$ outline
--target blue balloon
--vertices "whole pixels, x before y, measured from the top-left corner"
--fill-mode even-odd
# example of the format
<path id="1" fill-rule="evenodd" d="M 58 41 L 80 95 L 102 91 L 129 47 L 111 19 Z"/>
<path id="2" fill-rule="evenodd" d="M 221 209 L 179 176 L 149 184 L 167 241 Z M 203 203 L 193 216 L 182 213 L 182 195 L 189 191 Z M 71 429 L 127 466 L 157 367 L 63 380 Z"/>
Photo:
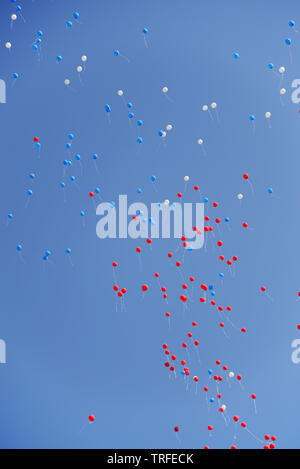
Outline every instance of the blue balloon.
<path id="1" fill-rule="evenodd" d="M 137 143 L 141 144 L 142 142 L 143 144 L 143 140 L 142 137 L 138 137 L 137 139 Z"/>
<path id="2" fill-rule="evenodd" d="M 76 177 L 75 179 L 75 176 L 71 176 L 70 179 L 72 182 L 75 181 Z"/>
<path id="3" fill-rule="evenodd" d="M 43 31 L 39 30 L 37 33 L 38 36 L 41 37 L 43 36 Z"/>
<path id="4" fill-rule="evenodd" d="M 77 19 L 78 19 L 80 15 L 79 14 L 78 12 L 74 12 L 73 15 L 74 18 Z"/>
<path id="5" fill-rule="evenodd" d="M 161 138 L 164 134 L 165 133 L 161 130 L 160 131 L 159 129 L 158 134 Z"/>
<path id="6" fill-rule="evenodd" d="M 291 20 L 289 22 L 289 26 L 292 27 L 296 26 L 295 25 L 295 21 Z"/>
<path id="7" fill-rule="evenodd" d="M 65 187 L 65 183 L 63 182 L 60 183 L 61 188 L 64 188 Z"/>
<path id="8" fill-rule="evenodd" d="M 22 9 L 23 8 L 19 5 L 16 7 L 16 11 L 21 11 Z"/>
<path id="9" fill-rule="evenodd" d="M 230 220 L 230 218 L 229 217 L 225 217 L 224 221 L 225 219 L 225 222 L 229 222 Z"/>
<path id="10" fill-rule="evenodd" d="M 30 173 L 29 177 L 32 179 L 36 179 L 34 178 L 36 177 L 34 173 Z"/>
<path id="11" fill-rule="evenodd" d="M 41 148 L 41 146 L 40 142 L 37 142 L 35 145 L 37 149 Z"/>
<path id="12" fill-rule="evenodd" d="M 97 188 L 95 188 L 94 192 L 97 194 L 101 193 L 100 192 L 100 190 L 97 186 Z"/>
<path id="13" fill-rule="evenodd" d="M 134 113 L 129 113 L 128 116 L 131 120 L 134 116 Z"/>
<path id="14" fill-rule="evenodd" d="M 208 203 L 209 200 L 206 196 L 203 200 L 204 203 Z"/>
<path id="15" fill-rule="evenodd" d="M 70 28 L 72 27 L 73 23 L 70 21 L 69 20 L 66 24 L 67 27 Z"/>
<path id="16" fill-rule="evenodd" d="M 222 278 L 224 278 L 224 273 L 219 273 L 219 277 Z"/>
<path id="17" fill-rule="evenodd" d="M 291 45 L 292 41 L 290 38 L 286 38 L 285 41 L 285 42 L 287 45 Z"/>
<path id="18" fill-rule="evenodd" d="M 74 135 L 73 134 L 69 134 L 68 137 L 71 141 L 72 140 L 74 139 Z"/>
<path id="19" fill-rule="evenodd" d="M 109 105 L 107 103 L 104 107 L 107 113 L 111 112 L 111 109 Z"/>
<path id="20" fill-rule="evenodd" d="M 85 212 L 84 211 L 80 211 L 80 216 L 82 216 L 82 218 L 85 214 Z"/>
<path id="21" fill-rule="evenodd" d="M 151 178 L 152 182 L 153 182 L 157 179 L 155 175 L 152 175 Z"/>
<path id="22" fill-rule="evenodd" d="M 37 49 L 38 51 L 38 47 L 35 43 L 33 46 L 32 44 L 32 49 L 36 51 Z"/>
<path id="23" fill-rule="evenodd" d="M 138 188 L 137 191 L 138 194 L 141 194 L 142 193 L 142 189 Z"/>
<path id="24" fill-rule="evenodd" d="M 250 121 L 254 121 L 255 120 L 255 116 L 254 115 L 250 115 L 249 118 Z"/>
<path id="25" fill-rule="evenodd" d="M 274 64 L 273 63 L 269 63 L 268 66 L 269 69 L 273 69 L 274 68 Z"/>
<path id="26" fill-rule="evenodd" d="M 213 290 L 213 285 L 209 285 L 209 290 Z"/>
<path id="27" fill-rule="evenodd" d="M 149 32 L 147 28 L 143 28 L 142 32 L 144 33 L 142 34 L 148 34 L 148 32 Z"/>
<path id="28" fill-rule="evenodd" d="M 113 54 L 115 55 L 113 56 L 119 56 L 120 53 L 119 50 L 114 50 Z"/>
<path id="29" fill-rule="evenodd" d="M 81 158 L 82 157 L 78 154 L 77 155 L 76 153 L 75 158 L 78 162 Z"/>
<path id="30" fill-rule="evenodd" d="M 214 370 L 208 369 L 208 374 L 211 375 L 212 375 L 213 371 Z"/>
<path id="31" fill-rule="evenodd" d="M 19 78 L 19 74 L 17 73 L 13 73 L 13 78 L 18 79 Z"/>
<path id="32" fill-rule="evenodd" d="M 268 193 L 271 194 L 273 193 L 273 189 L 272 188 L 268 188 Z"/>
<path id="33" fill-rule="evenodd" d="M 32 190 L 28 190 L 27 193 L 30 197 L 33 193 L 33 191 Z"/>
<path id="34" fill-rule="evenodd" d="M 212 397 L 210 399 L 211 404 L 212 403 L 216 400 Z"/>
<path id="35" fill-rule="evenodd" d="M 62 56 L 57 56 L 57 61 L 60 62 L 63 60 Z"/>
<path id="36" fill-rule="evenodd" d="M 22 249 L 22 245 L 17 245 L 17 251 L 21 251 Z"/>
<path id="37" fill-rule="evenodd" d="M 71 147 L 71 143 L 67 143 L 66 146 L 67 149 L 70 149 Z"/>
<path id="38" fill-rule="evenodd" d="M 211 291 L 211 295 L 214 296 L 216 295 L 215 291 Z"/>
<path id="39" fill-rule="evenodd" d="M 38 38 L 36 41 L 36 45 L 37 43 L 38 45 L 42 43 L 42 39 Z"/>
<path id="40" fill-rule="evenodd" d="M 8 216 L 9 219 L 13 219 L 13 214 L 11 213 L 9 213 Z"/>
<path id="41" fill-rule="evenodd" d="M 71 253 L 71 249 L 69 248 L 67 248 L 66 251 L 67 254 L 70 254 Z"/>
<path id="42" fill-rule="evenodd" d="M 99 159 L 98 158 L 98 156 L 99 155 L 95 154 L 91 157 L 95 160 Z"/>
<path id="43" fill-rule="evenodd" d="M 234 53 L 233 54 L 234 59 L 238 59 L 239 57 L 239 53 L 236 52 Z"/>
<path id="44" fill-rule="evenodd" d="M 134 107 L 133 106 L 133 105 L 130 101 L 128 104 L 127 102 L 127 107 L 130 108 Z"/>
<path id="45" fill-rule="evenodd" d="M 138 120 L 137 123 L 138 126 L 142 126 L 143 125 L 143 121 L 142 120 Z"/>

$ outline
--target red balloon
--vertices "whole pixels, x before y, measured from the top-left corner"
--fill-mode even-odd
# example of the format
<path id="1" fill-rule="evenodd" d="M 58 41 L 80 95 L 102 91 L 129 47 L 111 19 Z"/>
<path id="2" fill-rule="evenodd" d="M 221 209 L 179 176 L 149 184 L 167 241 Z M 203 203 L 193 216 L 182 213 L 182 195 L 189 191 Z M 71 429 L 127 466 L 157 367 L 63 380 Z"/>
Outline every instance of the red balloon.
<path id="1" fill-rule="evenodd" d="M 34 137 L 33 141 L 34 139 L 34 142 L 38 142 L 39 140 L 39 138 L 38 137 Z"/>
<path id="2" fill-rule="evenodd" d="M 90 422 L 94 422 L 95 420 L 95 416 L 91 414 L 92 415 L 88 415 L 90 416 L 88 417 Z"/>
<path id="3" fill-rule="evenodd" d="M 145 292 L 147 291 L 149 287 L 147 286 L 149 285 L 146 284 L 142 285 L 142 291 Z"/>

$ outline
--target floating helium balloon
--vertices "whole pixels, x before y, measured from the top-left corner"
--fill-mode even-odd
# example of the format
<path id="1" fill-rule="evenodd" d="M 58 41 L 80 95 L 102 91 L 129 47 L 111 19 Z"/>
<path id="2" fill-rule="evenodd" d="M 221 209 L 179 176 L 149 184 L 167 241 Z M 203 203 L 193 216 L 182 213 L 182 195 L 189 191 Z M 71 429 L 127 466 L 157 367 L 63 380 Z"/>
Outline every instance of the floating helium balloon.
<path id="1" fill-rule="evenodd" d="M 124 55 L 120 54 L 120 51 L 116 49 L 116 50 L 113 51 L 113 55 L 116 57 L 120 57 L 124 59 L 129 63 L 130 63 L 130 62 L 129 58 Z"/>
<path id="2" fill-rule="evenodd" d="M 149 47 L 148 44 L 147 40 L 146 39 L 146 34 L 147 36 L 149 32 L 148 28 L 144 27 L 142 30 L 143 38 L 146 49 L 147 48 Z"/>

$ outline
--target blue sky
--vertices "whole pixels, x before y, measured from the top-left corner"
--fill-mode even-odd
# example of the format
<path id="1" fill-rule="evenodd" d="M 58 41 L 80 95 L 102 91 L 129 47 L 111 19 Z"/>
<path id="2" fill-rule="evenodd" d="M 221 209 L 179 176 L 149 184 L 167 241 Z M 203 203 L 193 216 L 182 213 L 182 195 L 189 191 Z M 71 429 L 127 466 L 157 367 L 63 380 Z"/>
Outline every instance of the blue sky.
<path id="1" fill-rule="evenodd" d="M 15 7 L 9 0 L 1 2 L 0 29 L 0 78 L 7 82 L 7 104 L 0 104 L 2 181 L 0 186 L 1 248 L 0 336 L 7 344 L 7 364 L 1 365 L 0 432 L 1 448 L 175 448 L 179 446 L 172 427 L 179 425 L 182 448 L 229 448 L 233 443 L 242 448 L 258 448 L 263 446 L 239 428 L 236 443 L 232 421 L 226 427 L 215 402 L 208 410 L 202 386 L 209 385 L 209 397 L 216 397 L 216 387 L 208 378 L 208 368 L 217 373 L 216 359 L 243 376 L 243 385 L 221 383 L 222 403 L 226 404 L 230 418 L 236 413 L 261 440 L 266 433 L 276 435 L 281 448 L 299 448 L 298 429 L 299 367 L 291 362 L 291 341 L 297 338 L 299 274 L 299 107 L 291 101 L 291 82 L 299 76 L 299 35 L 288 24 L 291 19 L 300 24 L 300 9 L 297 1 L 171 1 L 38 0 L 21 2 L 24 22 L 19 18 L 10 26 Z M 214 225 L 215 237 L 208 235 L 208 249 L 184 253 L 183 278 L 196 277 L 192 301 L 185 312 L 180 301 L 182 278 L 166 253 L 177 250 L 178 240 L 154 240 L 150 249 L 143 240 L 100 240 L 96 235 L 97 216 L 89 193 L 99 186 L 102 201 L 117 201 L 119 194 L 127 194 L 129 203 L 176 201 L 178 192 L 184 192 L 184 175 L 191 176 L 182 201 L 203 201 L 193 188 L 197 183 L 203 197 L 209 198 L 204 214 L 223 219 L 219 229 Z M 186 357 L 181 346 L 194 320 L 199 324 L 192 332 L 199 341 L 200 364 L 193 349 L 189 361 L 190 374 L 199 376 L 198 394 L 191 382 L 188 389 L 177 362 L 177 379 L 169 377 L 161 344 L 166 343 L 179 360 Z M 201 282 L 215 286 L 217 305 L 232 305 L 231 321 L 239 327 L 247 327 L 246 335 L 226 324 L 227 339 L 218 325 L 220 321 L 216 308 L 199 302 Z M 111 262 L 118 261 L 117 284 L 128 289 L 125 298 L 126 311 L 117 311 Z M 238 256 L 234 277 L 217 256 Z M 153 274 L 158 271 L 168 293 L 168 305 L 163 301 Z M 219 121 L 201 110 L 203 105 L 217 102 Z M 163 145 L 157 132 L 170 123 L 174 126 Z M 85 53 L 88 59 L 80 82 L 76 69 Z M 38 54 L 32 49 L 40 29 L 44 32 Z M 282 80 L 267 65 L 287 68 Z M 135 116 L 130 125 L 126 102 L 132 102 Z M 69 154 L 65 147 L 70 132 L 75 135 Z M 134 249 L 141 245 L 142 273 Z M 96 417 L 95 423 L 82 428 L 92 412 Z M 249 395 L 257 393 L 257 416 Z M 143 299 L 140 285 L 147 282 L 149 290 Z M 146 48 L 141 31 L 144 27 L 149 29 Z M 41 140 L 40 152 L 33 145 L 34 135 Z M 292 62 L 284 40 L 290 36 Z M 171 328 L 164 316 L 166 310 L 172 312 Z M 266 286 L 272 300 L 260 292 L 261 284 Z M 110 124 L 104 109 L 105 104 L 111 105 Z M 248 173 L 255 192 L 242 178 Z M 64 158 L 73 161 L 64 174 Z M 196 142 L 203 137 L 206 155 Z M 45 250 L 52 251 L 48 261 L 42 261 Z M 255 133 L 248 118 L 255 114 Z M 271 111 L 271 129 L 264 116 Z M 223 241 L 222 253 L 216 245 L 217 238 Z M 81 13 L 78 21 L 71 19 L 74 11 Z M 15 248 L 20 243 L 23 247 L 21 258 Z M 13 46 L 9 52 L 3 45 L 9 40 Z M 173 258 L 182 260 L 182 247 Z M 167 85 L 169 100 L 160 90 Z M 150 175 L 157 176 L 155 192 Z M 208 434 L 207 425 L 214 425 L 211 438 Z M 64 86 L 65 78 L 72 80 L 69 89 Z M 287 93 L 280 99 L 279 89 L 284 87 Z M 136 144 L 137 136 L 143 136 L 143 145 Z M 99 154 L 96 168 L 91 155 Z M 124 100 L 116 94 L 119 89 L 124 90 Z M 237 199 L 237 193 L 244 193 L 242 204 Z M 73 28 L 65 28 L 68 20 L 73 20 Z M 73 156 L 80 153 L 82 167 Z M 15 83 L 11 75 L 16 72 L 20 75 Z M 71 248 L 71 262 L 64 251 Z M 248 231 L 241 228 L 244 221 L 249 225 Z M 37 176 L 33 182 L 28 175 L 33 172 Z M 7 213 L 15 214 L 7 224 Z M 28 203 L 28 189 L 34 191 Z M 135 123 L 142 118 L 142 129 Z M 85 210 L 84 223 L 79 211 Z M 222 283 L 218 273 L 226 274 Z M 122 56 L 113 56 L 117 48 Z M 76 185 L 69 180 L 75 175 Z"/>

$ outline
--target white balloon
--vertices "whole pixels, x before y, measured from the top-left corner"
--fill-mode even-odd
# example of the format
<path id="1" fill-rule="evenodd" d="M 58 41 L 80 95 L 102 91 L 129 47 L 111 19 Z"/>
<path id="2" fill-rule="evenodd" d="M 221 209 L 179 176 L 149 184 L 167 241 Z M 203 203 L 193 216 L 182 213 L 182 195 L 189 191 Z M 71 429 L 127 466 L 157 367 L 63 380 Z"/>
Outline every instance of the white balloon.
<path id="1" fill-rule="evenodd" d="M 230 378 L 233 378 L 234 376 L 234 372 L 229 372 L 229 374 L 228 374 Z"/>
<path id="2" fill-rule="evenodd" d="M 185 182 L 188 182 L 190 178 L 188 177 L 190 176 L 185 176 L 184 179 Z"/>
<path id="3" fill-rule="evenodd" d="M 166 127 L 166 128 L 167 131 L 171 131 L 173 128 L 174 127 L 170 124 L 169 123 Z"/>
<path id="4" fill-rule="evenodd" d="M 270 112 L 266 112 L 265 115 L 265 116 L 268 120 L 271 116 L 271 113 Z"/>
<path id="5" fill-rule="evenodd" d="M 123 96 L 124 92 L 123 94 L 123 90 L 118 90 L 117 92 L 118 96 Z"/>
<path id="6" fill-rule="evenodd" d="M 207 111 L 208 110 L 208 106 L 207 105 L 203 105 L 202 108 L 203 111 Z"/>
<path id="7" fill-rule="evenodd" d="M 13 46 L 12 45 L 10 42 L 7 42 L 5 45 L 6 48 L 9 49 Z"/>
<path id="8" fill-rule="evenodd" d="M 164 130 L 162 133 L 162 138 L 165 138 L 167 134 Z"/>
<path id="9" fill-rule="evenodd" d="M 211 108 L 214 109 L 217 107 L 217 103 L 213 102 L 211 104 Z"/>
<path id="10" fill-rule="evenodd" d="M 285 67 L 281 66 L 279 69 L 279 73 L 283 74 L 285 71 Z"/>
<path id="11" fill-rule="evenodd" d="M 81 73 L 83 71 L 83 67 L 82 66 L 78 66 L 77 68 L 77 72 Z"/>
<path id="12" fill-rule="evenodd" d="M 12 14 L 11 17 L 11 18 L 14 22 L 17 18 L 17 15 L 16 14 Z"/>
<path id="13" fill-rule="evenodd" d="M 170 202 L 167 198 L 164 202 L 165 205 L 169 205 Z"/>
<path id="14" fill-rule="evenodd" d="M 69 79 L 65 79 L 64 84 L 67 86 L 71 85 L 70 84 L 70 80 Z"/>
<path id="15" fill-rule="evenodd" d="M 82 62 L 86 62 L 87 60 L 87 56 L 85 55 L 84 54 L 81 58 Z"/>
<path id="16" fill-rule="evenodd" d="M 285 88 L 281 88 L 283 89 L 280 89 L 280 94 L 283 95 L 286 93 L 286 89 Z"/>
<path id="17" fill-rule="evenodd" d="M 237 196 L 238 199 L 241 200 L 243 199 L 243 194 L 239 193 Z"/>
<path id="18" fill-rule="evenodd" d="M 223 410 L 224 411 L 226 411 L 227 407 L 224 403 L 221 407 Z"/>
<path id="19" fill-rule="evenodd" d="M 200 145 L 204 144 L 203 143 L 203 141 L 200 137 L 200 139 L 198 139 L 197 143 Z"/>
<path id="20" fill-rule="evenodd" d="M 163 87 L 162 90 L 163 93 L 167 93 L 168 91 L 168 87 Z"/>

